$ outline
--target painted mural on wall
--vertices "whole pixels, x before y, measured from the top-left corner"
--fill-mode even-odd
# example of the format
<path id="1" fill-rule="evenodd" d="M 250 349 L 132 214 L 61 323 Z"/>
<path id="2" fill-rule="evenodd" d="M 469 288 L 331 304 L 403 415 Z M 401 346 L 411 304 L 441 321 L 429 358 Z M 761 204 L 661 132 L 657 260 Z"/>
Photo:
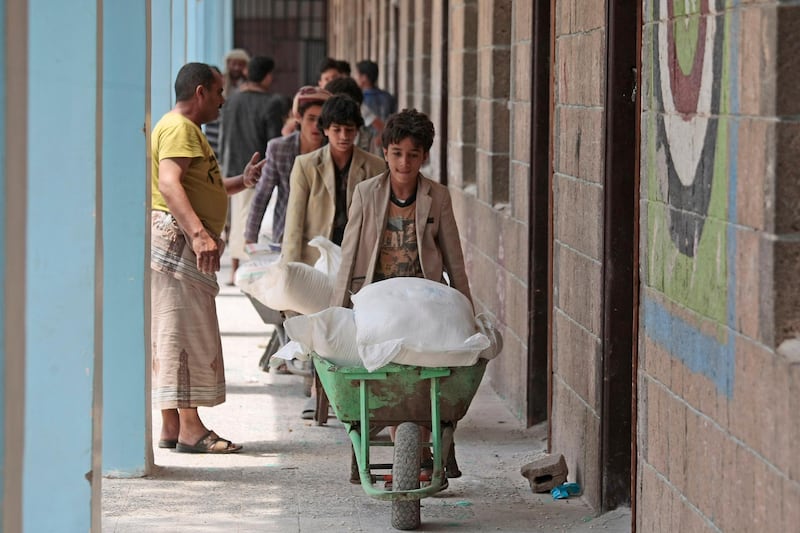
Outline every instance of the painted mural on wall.
<path id="1" fill-rule="evenodd" d="M 730 98 L 732 72 L 730 48 L 731 16 L 723 0 L 653 0 L 650 38 L 645 47 L 645 61 L 652 60 L 649 101 L 652 112 L 647 114 L 644 124 L 648 141 L 646 147 L 648 248 L 646 284 L 667 296 L 669 301 L 693 311 L 703 320 L 708 319 L 717 325 L 715 334 L 709 335 L 706 321 L 705 333 L 684 314 L 679 318 L 667 308 L 653 301 L 645 301 L 645 325 L 649 335 L 658 337 L 660 330 L 675 357 L 692 357 L 687 363 L 694 370 L 708 374 L 720 388 L 727 390 L 732 380 L 732 353 L 728 351 L 727 327 L 734 294 L 729 289 L 729 279 L 733 275 L 730 248 L 735 245 L 729 235 L 731 176 L 732 171 L 729 145 L 731 104 Z M 685 355 L 689 344 L 698 350 L 714 352 L 705 361 L 702 354 Z"/>

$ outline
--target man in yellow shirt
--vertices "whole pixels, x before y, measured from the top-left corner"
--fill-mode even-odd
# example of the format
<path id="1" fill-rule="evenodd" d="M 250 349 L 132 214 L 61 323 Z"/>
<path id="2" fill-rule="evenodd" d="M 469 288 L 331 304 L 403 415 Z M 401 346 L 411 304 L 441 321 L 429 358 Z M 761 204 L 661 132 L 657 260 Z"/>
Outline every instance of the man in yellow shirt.
<path id="1" fill-rule="evenodd" d="M 254 187 L 260 177 L 262 164 L 256 151 L 240 176 L 223 178 L 213 151 L 199 126 L 217 118 L 224 101 L 222 76 L 204 63 L 188 63 L 181 68 L 175 81 L 176 105 L 153 128 L 151 143 L 152 154 L 151 279 L 153 400 L 162 413 L 162 426 L 159 446 L 187 453 L 232 453 L 242 448 L 205 427 L 198 414 L 197 407 L 218 405 L 225 400 L 224 367 L 215 301 L 219 289 L 216 278 L 223 246 L 220 236 L 227 216 L 227 196 Z"/>

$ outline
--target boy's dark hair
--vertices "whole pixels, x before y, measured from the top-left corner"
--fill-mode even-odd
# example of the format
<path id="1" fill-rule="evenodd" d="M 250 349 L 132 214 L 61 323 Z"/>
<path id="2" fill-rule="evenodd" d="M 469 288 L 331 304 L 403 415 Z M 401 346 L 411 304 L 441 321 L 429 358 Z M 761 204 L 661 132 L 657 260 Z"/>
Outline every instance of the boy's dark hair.
<path id="1" fill-rule="evenodd" d="M 351 76 L 351 67 L 349 62 L 345 60 L 337 60 L 336 62 L 337 66 L 337 70 L 342 74 L 347 76 Z"/>
<path id="2" fill-rule="evenodd" d="M 214 72 L 208 64 L 194 62 L 183 65 L 177 74 L 174 86 L 177 102 L 190 100 L 193 96 L 197 87 L 201 85 L 207 89 L 210 89 L 214 81 Z"/>
<path id="3" fill-rule="evenodd" d="M 359 74 L 365 75 L 370 82 L 370 84 L 374 86 L 376 83 L 378 78 L 379 70 L 377 63 L 369 60 L 362 60 L 356 64 L 356 69 Z"/>
<path id="4" fill-rule="evenodd" d="M 354 79 L 350 77 L 341 77 L 330 81 L 326 84 L 325 89 L 334 95 L 339 94 L 344 94 L 351 97 L 354 100 L 360 105 L 363 103 L 363 92 Z"/>
<path id="5" fill-rule="evenodd" d="M 249 81 L 259 83 L 275 69 L 275 63 L 272 58 L 264 56 L 257 56 L 252 58 L 248 64 L 247 71 L 247 77 Z"/>
<path id="6" fill-rule="evenodd" d="M 330 57 L 326 57 L 321 60 L 319 64 L 318 71 L 320 75 L 327 71 L 327 70 L 334 69 L 338 71 L 339 69 L 338 61 Z"/>
<path id="7" fill-rule="evenodd" d="M 414 109 L 405 109 L 400 112 L 394 114 L 389 117 L 382 132 L 382 145 L 387 150 L 390 144 L 398 144 L 404 139 L 411 138 L 415 146 L 423 148 L 425 152 L 429 152 L 432 146 L 435 134 L 434 125 L 427 115 Z"/>
<path id="8" fill-rule="evenodd" d="M 364 123 L 360 111 L 360 107 L 358 103 L 349 96 L 342 94 L 338 94 L 333 96 L 326 101 L 322 108 L 318 122 L 318 127 L 321 131 L 328 128 L 333 124 L 346 125 L 354 126 L 359 129 Z"/>

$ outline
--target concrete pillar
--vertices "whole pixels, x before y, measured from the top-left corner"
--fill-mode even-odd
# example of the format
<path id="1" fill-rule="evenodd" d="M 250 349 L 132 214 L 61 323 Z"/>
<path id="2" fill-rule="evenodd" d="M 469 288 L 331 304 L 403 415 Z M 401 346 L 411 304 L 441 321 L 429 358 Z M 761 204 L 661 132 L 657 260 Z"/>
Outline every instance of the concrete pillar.
<path id="1" fill-rule="evenodd" d="M 186 20 L 186 62 L 193 61 L 202 62 L 219 67 L 223 71 L 225 66 L 221 63 L 225 54 L 233 48 L 233 3 L 225 0 L 194 0 L 186 4 L 185 16 Z"/>
<path id="2" fill-rule="evenodd" d="M 387 70 L 384 89 L 394 94 L 398 99 L 398 109 L 400 104 L 399 95 L 400 87 L 398 59 L 399 49 L 399 7 L 393 5 L 387 6 L 388 18 L 387 28 L 390 28 L 390 36 L 387 45 L 387 61 L 386 59 Z"/>
<path id="3" fill-rule="evenodd" d="M 414 7 L 413 45 L 413 61 L 411 65 L 413 72 L 413 100 L 411 105 L 421 111 L 430 114 L 431 68 L 432 41 L 431 30 L 432 8 L 430 0 L 416 0 Z"/>
<path id="4" fill-rule="evenodd" d="M 513 73 L 510 80 L 511 85 L 509 98 L 511 139 L 510 148 L 509 198 L 512 218 L 528 223 L 531 185 L 531 147 L 532 87 L 534 78 L 533 65 L 532 23 L 533 11 L 533 3 L 521 2 L 513 2 L 512 30 L 511 69 Z"/>
<path id="5" fill-rule="evenodd" d="M 98 4 L 93 0 L 66 2 L 34 0 L 28 1 L 28 88 L 26 164 L 28 193 L 25 226 L 25 353 L 13 355 L 25 357 L 24 398 L 24 449 L 22 465 L 22 523 L 25 531 L 99 531 L 100 497 L 99 447 L 94 432 L 102 408 L 95 373 L 101 371 L 102 341 L 102 259 L 99 253 L 102 209 L 100 194 L 100 142 L 98 127 L 103 115 L 97 86 L 103 34 L 98 31 Z M 25 174 L 12 177 L 16 180 L 25 180 Z"/>
<path id="6" fill-rule="evenodd" d="M 185 27 L 192 26 L 199 43 L 207 25 L 198 12 L 202 2 L 190 10 L 185 0 L 141 5 L 83 0 L 68 3 L 43 0 L 0 2 L 0 59 L 4 76 L 0 89 L 3 117 L 0 121 L 0 180 L 4 193 L 0 202 L 0 274 L 3 278 L 0 329 L 0 443 L 3 449 L 0 477 L 0 529 L 4 531 L 100 531 L 104 400 L 111 408 L 105 430 L 107 467 L 141 473 L 148 454 L 149 417 L 146 309 L 148 169 L 145 138 L 148 94 L 157 102 L 159 116 L 171 108 L 173 74 L 187 60 Z M 147 44 L 147 9 L 159 10 L 152 42 Z M 155 49 L 152 76 L 146 72 L 146 56 Z M 103 365 L 103 353 L 109 353 L 108 366 Z M 195 22 L 186 25 L 189 13 Z"/>
<path id="7" fill-rule="evenodd" d="M 397 57 L 398 67 L 398 87 L 396 93 L 399 109 L 414 106 L 414 73 L 413 68 L 414 56 L 413 41 L 414 43 L 415 5 L 411 2 L 401 2 L 399 8 L 399 17 L 397 24 L 399 33 Z"/>
<path id="8" fill-rule="evenodd" d="M 477 90 L 477 50 L 478 16 L 476 0 L 452 0 L 450 4 L 449 25 L 450 47 L 448 75 L 449 98 L 448 153 L 448 184 L 456 186 L 464 186 L 475 183 L 476 166 L 475 166 Z"/>
<path id="9" fill-rule="evenodd" d="M 504 204 L 508 202 L 509 159 L 509 116 L 508 101 L 510 90 L 510 44 L 512 3 L 508 0 L 479 0 L 478 35 L 478 108 L 477 169 L 478 175 L 482 177 L 478 184 L 478 198 L 492 205 Z"/>
<path id="10" fill-rule="evenodd" d="M 170 110 L 174 102 L 174 87 L 168 80 L 173 80 L 178 69 L 173 69 L 172 44 L 172 26 L 171 22 L 172 16 L 172 7 L 170 3 L 158 0 L 150 0 L 150 27 L 151 31 L 150 54 L 151 63 L 150 68 L 150 117 L 160 117 L 165 113 Z M 225 68 L 221 64 L 220 69 Z"/>
<path id="11" fill-rule="evenodd" d="M 103 10 L 103 163 L 103 250 L 104 266 L 103 295 L 104 350 L 103 381 L 105 385 L 103 432 L 103 472 L 107 475 L 137 476 L 148 473 L 152 460 L 149 388 L 149 366 L 147 362 L 149 327 L 146 310 L 149 299 L 149 219 L 146 208 L 148 204 L 148 167 L 146 139 L 146 92 L 147 34 L 146 5 L 138 2 L 112 3 Z"/>
<path id="12" fill-rule="evenodd" d="M 201 0 L 202 9 L 198 11 L 198 28 L 197 37 L 199 41 L 198 48 L 199 52 L 197 60 L 217 67 L 224 71 L 222 61 L 225 54 L 233 48 L 233 3 L 225 0 Z"/>
<path id="13" fill-rule="evenodd" d="M 376 31 L 377 45 L 376 57 L 372 59 L 379 65 L 379 71 L 378 86 L 390 92 L 393 90 L 388 87 L 393 85 L 390 66 L 388 53 L 393 35 L 392 28 L 389 23 L 389 14 L 392 9 L 391 3 L 381 1 L 377 5 L 376 11 L 377 15 Z"/>
<path id="14" fill-rule="evenodd" d="M 172 60 L 171 67 L 171 74 L 170 78 L 174 80 L 177 73 L 181 66 L 189 61 L 187 51 L 187 6 L 194 3 L 193 0 L 171 0 L 168 31 L 167 35 L 171 37 L 170 44 L 170 56 Z M 154 35 L 155 39 L 162 39 Z M 156 0 L 154 4 L 159 2 Z M 153 8 L 155 11 L 155 4 Z"/>
<path id="15" fill-rule="evenodd" d="M 430 64 L 428 93 L 430 99 L 428 112 L 436 130 L 436 138 L 430 154 L 430 162 L 427 170 L 431 178 L 441 182 L 446 182 L 447 176 L 443 172 L 442 162 L 443 156 L 446 151 L 447 133 L 446 129 L 447 123 L 446 100 L 448 92 L 446 67 L 448 55 L 446 49 L 447 44 L 448 14 L 445 8 L 445 2 L 433 2 L 431 11 L 430 30 Z"/>

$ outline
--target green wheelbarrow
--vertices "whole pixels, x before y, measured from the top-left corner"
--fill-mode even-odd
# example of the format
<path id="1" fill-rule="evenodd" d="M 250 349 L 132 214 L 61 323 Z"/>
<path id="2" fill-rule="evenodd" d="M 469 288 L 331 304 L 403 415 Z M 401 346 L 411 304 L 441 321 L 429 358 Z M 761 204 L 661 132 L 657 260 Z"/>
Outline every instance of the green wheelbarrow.
<path id="1" fill-rule="evenodd" d="M 407 531 L 420 526 L 420 499 L 431 495 L 443 489 L 445 453 L 451 451 L 455 423 L 465 415 L 482 379 L 488 360 L 481 359 L 472 367 L 437 367 L 433 368 L 390 364 L 372 372 L 360 367 L 338 367 L 314 354 L 312 358 L 320 382 L 337 418 L 343 423 L 351 439 L 362 488 L 371 497 L 392 502 L 392 527 Z M 371 464 L 370 459 L 371 446 L 393 446 L 393 462 L 389 464 Z M 429 479 L 420 479 L 421 446 L 432 447 L 433 472 Z M 395 443 L 371 440 L 382 428 L 396 426 Z M 421 442 L 420 425 L 431 430 L 431 442 Z M 376 481 L 392 481 L 392 490 L 386 490 L 376 486 Z M 391 474 L 377 473 L 390 470 Z M 423 487 L 421 481 L 430 481 Z"/>

